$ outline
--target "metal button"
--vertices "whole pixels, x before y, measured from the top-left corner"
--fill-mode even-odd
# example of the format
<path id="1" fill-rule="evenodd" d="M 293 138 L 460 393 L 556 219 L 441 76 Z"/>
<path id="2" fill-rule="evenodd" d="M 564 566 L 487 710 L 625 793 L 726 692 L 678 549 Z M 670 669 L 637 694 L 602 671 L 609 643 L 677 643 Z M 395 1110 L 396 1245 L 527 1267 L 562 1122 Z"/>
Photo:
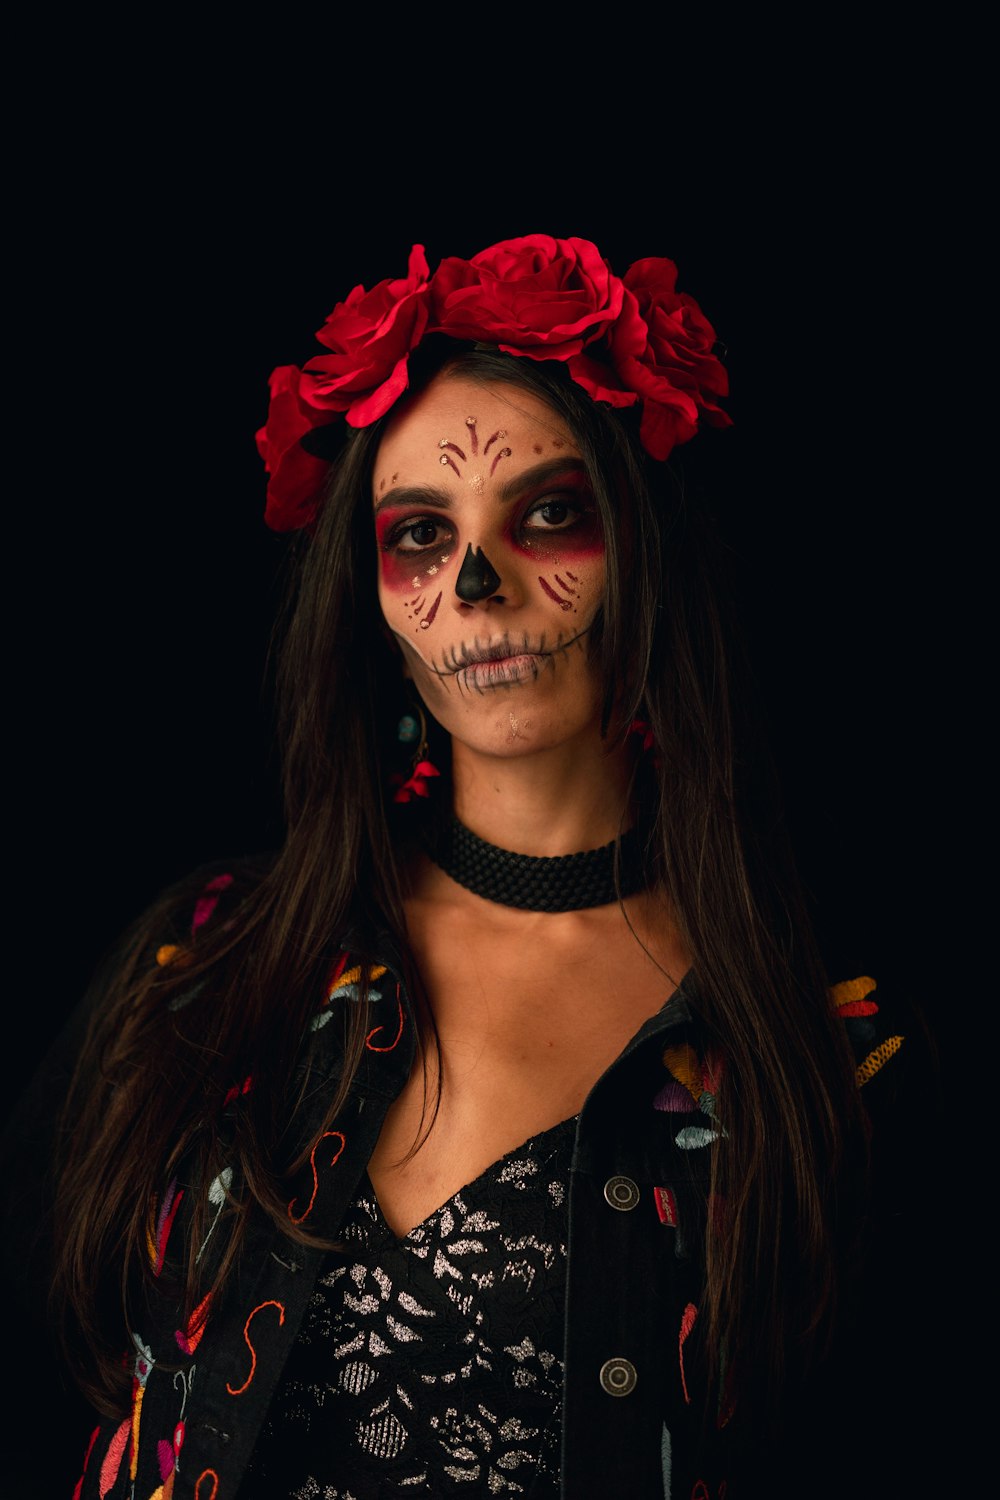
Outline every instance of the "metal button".
<path id="1" fill-rule="evenodd" d="M 634 1390 L 637 1382 L 637 1372 L 631 1362 L 623 1358 L 614 1358 L 607 1361 L 602 1365 L 599 1378 L 603 1390 L 608 1394 L 614 1396 L 626 1396 Z"/>
<path id="2" fill-rule="evenodd" d="M 621 1175 L 610 1177 L 605 1184 L 603 1191 L 606 1202 L 613 1208 L 623 1212 L 632 1210 L 638 1205 L 640 1198 L 639 1190 L 636 1183 L 631 1178 Z"/>

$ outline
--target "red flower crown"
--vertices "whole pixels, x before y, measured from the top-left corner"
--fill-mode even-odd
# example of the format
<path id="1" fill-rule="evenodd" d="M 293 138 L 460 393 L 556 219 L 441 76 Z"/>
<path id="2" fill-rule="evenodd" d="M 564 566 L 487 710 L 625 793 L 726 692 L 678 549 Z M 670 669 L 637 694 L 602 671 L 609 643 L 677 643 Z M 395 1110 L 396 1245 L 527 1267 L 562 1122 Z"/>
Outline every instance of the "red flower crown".
<path id="1" fill-rule="evenodd" d="M 675 291 L 677 267 L 666 258 L 639 259 L 619 280 L 591 241 L 532 235 L 500 242 L 469 259 L 445 258 L 431 277 L 422 245 L 411 248 L 406 278 L 384 280 L 367 292 L 360 284 L 331 313 L 316 336 L 327 349 L 304 364 L 278 366 L 270 376 L 270 405 L 266 424 L 257 434 L 257 445 L 269 475 L 265 520 L 279 532 L 307 526 L 314 520 L 329 464 L 301 444 L 314 429 L 334 424 L 343 416 L 352 427 L 366 427 L 384 415 L 408 387 L 408 356 L 428 333 L 493 344 L 505 353 L 537 360 L 559 360 L 593 399 L 621 408 L 641 403 L 640 440 L 649 454 L 659 461 L 695 434 L 700 418 L 714 427 L 731 425 L 716 400 L 729 392 L 726 371 L 713 351 L 715 332 L 692 297 Z"/>

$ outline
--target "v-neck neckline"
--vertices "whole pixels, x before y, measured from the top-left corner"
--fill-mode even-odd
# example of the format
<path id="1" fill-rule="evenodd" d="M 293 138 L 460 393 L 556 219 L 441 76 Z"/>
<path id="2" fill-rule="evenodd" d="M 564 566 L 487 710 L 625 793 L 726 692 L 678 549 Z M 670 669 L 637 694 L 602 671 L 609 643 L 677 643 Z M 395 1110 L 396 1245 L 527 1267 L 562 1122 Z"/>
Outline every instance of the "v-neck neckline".
<path id="1" fill-rule="evenodd" d="M 509 1161 L 550 1138 L 556 1137 L 570 1126 L 576 1127 L 580 1114 L 575 1114 L 542 1131 L 534 1133 L 486 1166 L 479 1174 L 457 1190 L 410 1229 L 401 1235 L 397 1234 L 388 1223 L 367 1169 L 362 1180 L 361 1195 L 369 1200 L 374 1208 L 375 1220 L 381 1232 L 401 1248 L 406 1248 L 415 1235 L 425 1230 L 460 1198 L 476 1189 L 500 1170 Z"/>

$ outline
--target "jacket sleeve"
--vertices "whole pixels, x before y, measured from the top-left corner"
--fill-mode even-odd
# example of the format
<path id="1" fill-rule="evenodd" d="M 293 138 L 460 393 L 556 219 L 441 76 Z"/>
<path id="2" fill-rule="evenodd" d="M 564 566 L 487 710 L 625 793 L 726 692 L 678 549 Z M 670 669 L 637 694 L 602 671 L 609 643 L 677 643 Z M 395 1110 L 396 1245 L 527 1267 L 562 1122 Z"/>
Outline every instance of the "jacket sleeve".
<path id="1" fill-rule="evenodd" d="M 846 1314 L 829 1360 L 795 1403 L 784 1443 L 770 1470 L 774 1495 L 850 1496 L 855 1500 L 901 1494 L 935 1496 L 953 1493 L 945 1469 L 949 1422 L 945 1418 L 950 1380 L 946 1350 L 954 1294 L 941 1275 L 946 1228 L 934 1218 L 943 1161 L 941 1091 L 936 1046 L 919 1006 L 876 985 L 870 977 L 835 985 L 833 993 L 854 1049 L 858 1082 L 868 1124 L 870 1160 L 861 1256 L 853 1284 L 845 1289 Z"/>
<path id="2" fill-rule="evenodd" d="M 5 1407 L 9 1434 L 0 1489 L 14 1493 L 70 1496 L 82 1469 L 89 1438 L 98 1418 L 67 1375 L 48 1307 L 54 1251 L 60 1230 L 53 1213 L 54 1170 L 61 1112 L 91 1019 L 100 1009 L 129 944 L 127 936 L 115 944 L 98 969 L 89 986 L 15 1104 L 0 1137 L 0 1185 L 4 1215 L 0 1251 L 7 1298 L 8 1348 L 16 1352 Z M 172 889 L 170 909 L 176 914 L 176 929 L 163 932 L 168 942 L 188 930 L 200 896 L 210 882 L 236 865 L 203 866 Z M 247 862 L 240 873 L 259 875 L 260 862 Z M 155 962 L 155 943 L 149 961 Z"/>

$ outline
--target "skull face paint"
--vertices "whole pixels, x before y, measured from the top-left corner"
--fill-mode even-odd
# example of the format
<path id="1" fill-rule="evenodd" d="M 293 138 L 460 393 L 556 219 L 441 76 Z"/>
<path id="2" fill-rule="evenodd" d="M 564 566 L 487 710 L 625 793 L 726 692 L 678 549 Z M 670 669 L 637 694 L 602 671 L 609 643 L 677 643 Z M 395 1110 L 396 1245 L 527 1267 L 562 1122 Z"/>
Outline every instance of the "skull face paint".
<path id="1" fill-rule="evenodd" d="M 499 754 L 522 754 L 599 724 L 601 691 L 589 652 L 589 635 L 603 597 L 605 572 L 603 536 L 597 508 L 576 441 L 563 420 L 542 399 L 516 386 L 475 382 L 443 373 L 392 418 L 377 453 L 372 482 L 381 608 L 426 707 L 454 736 Z M 498 695 L 511 702 L 489 705 Z"/>

